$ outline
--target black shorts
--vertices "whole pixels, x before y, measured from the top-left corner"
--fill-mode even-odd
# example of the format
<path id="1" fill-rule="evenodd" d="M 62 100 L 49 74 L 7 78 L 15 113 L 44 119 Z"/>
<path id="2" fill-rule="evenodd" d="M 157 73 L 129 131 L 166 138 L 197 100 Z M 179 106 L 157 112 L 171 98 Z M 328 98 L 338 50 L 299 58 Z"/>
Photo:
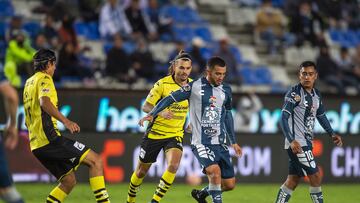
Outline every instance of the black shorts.
<path id="1" fill-rule="evenodd" d="M 156 162 L 157 157 L 160 152 L 161 149 L 163 149 L 165 153 L 168 150 L 172 148 L 177 148 L 181 150 L 182 151 L 183 150 L 182 143 L 183 139 L 180 137 L 175 137 L 163 139 L 151 139 L 147 137 L 144 137 L 142 141 L 140 151 L 139 158 L 141 162 L 146 163 L 152 163 Z"/>
<path id="2" fill-rule="evenodd" d="M 64 176 L 77 169 L 77 168 L 86 156 L 90 149 L 81 143 L 62 136 L 60 136 L 50 143 L 44 146 L 34 150 L 32 152 L 35 156 L 42 164 L 45 168 L 49 170 L 58 180 L 61 180 Z"/>

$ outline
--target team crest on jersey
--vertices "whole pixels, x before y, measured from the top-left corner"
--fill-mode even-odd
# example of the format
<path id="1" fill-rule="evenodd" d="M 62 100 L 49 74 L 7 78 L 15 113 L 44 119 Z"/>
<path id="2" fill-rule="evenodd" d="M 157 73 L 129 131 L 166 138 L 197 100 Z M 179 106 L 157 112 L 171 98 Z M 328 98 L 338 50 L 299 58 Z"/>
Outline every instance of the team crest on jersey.
<path id="1" fill-rule="evenodd" d="M 294 92 L 292 92 L 291 95 L 295 101 L 295 102 L 299 102 L 301 100 L 301 96 L 297 94 Z"/>
<path id="2" fill-rule="evenodd" d="M 210 96 L 209 101 L 210 104 L 215 104 L 216 102 L 216 97 L 214 96 Z"/>
<path id="3" fill-rule="evenodd" d="M 48 88 L 45 88 L 41 90 L 42 92 L 47 93 L 50 91 Z"/>
<path id="4" fill-rule="evenodd" d="M 181 91 L 186 91 L 187 92 L 191 90 L 191 89 L 190 85 L 187 84 L 185 85 L 181 88 Z"/>

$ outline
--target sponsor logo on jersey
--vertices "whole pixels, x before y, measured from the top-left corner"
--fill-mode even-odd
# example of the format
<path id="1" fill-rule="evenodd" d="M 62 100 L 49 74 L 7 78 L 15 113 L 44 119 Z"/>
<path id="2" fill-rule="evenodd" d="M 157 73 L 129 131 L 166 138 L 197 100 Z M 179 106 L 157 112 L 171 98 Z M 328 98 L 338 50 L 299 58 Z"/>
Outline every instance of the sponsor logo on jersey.
<path id="1" fill-rule="evenodd" d="M 216 129 L 205 129 L 204 132 L 206 135 L 213 136 L 217 134 L 218 132 L 218 130 Z"/>

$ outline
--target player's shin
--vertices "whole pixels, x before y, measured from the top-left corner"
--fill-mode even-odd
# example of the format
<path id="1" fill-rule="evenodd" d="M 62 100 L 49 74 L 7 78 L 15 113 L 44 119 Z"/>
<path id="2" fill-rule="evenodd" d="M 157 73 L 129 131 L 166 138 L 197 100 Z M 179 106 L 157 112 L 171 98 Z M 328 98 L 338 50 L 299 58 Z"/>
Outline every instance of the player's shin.
<path id="1" fill-rule="evenodd" d="M 274 202 L 277 203 L 287 203 L 289 200 L 293 191 L 293 190 L 290 189 L 284 185 L 282 185 L 279 190 L 276 201 Z"/>
<path id="2" fill-rule="evenodd" d="M 62 189 L 61 190 L 59 186 L 58 186 L 54 188 L 50 193 L 46 200 L 47 203 L 59 203 L 63 202 L 65 198 L 66 198 L 68 194 L 66 194 Z"/>
<path id="3" fill-rule="evenodd" d="M 212 202 L 215 203 L 222 203 L 222 197 L 221 184 L 217 185 L 214 185 L 210 183 L 209 186 L 209 187 L 208 191 L 212 199 Z"/>
<path id="4" fill-rule="evenodd" d="M 323 203 L 323 196 L 322 192 L 321 187 L 311 187 L 311 185 L 309 189 L 310 191 L 310 195 L 313 202 L 314 203 Z"/>
<path id="5" fill-rule="evenodd" d="M 176 174 L 177 173 L 172 173 L 167 170 L 166 170 L 162 176 L 162 177 L 158 186 L 153 196 L 153 200 L 157 201 L 158 202 L 160 201 L 171 186 L 175 178 Z"/>
<path id="6" fill-rule="evenodd" d="M 138 191 L 143 181 L 143 178 L 141 178 L 137 177 L 136 172 L 134 172 L 131 177 L 131 178 L 128 191 L 127 202 L 129 203 L 133 203 L 135 202 L 136 194 Z"/>
<path id="7" fill-rule="evenodd" d="M 22 198 L 18 192 L 15 187 L 11 186 L 1 191 L 0 199 L 7 203 L 24 203 L 23 199 Z"/>
<path id="8" fill-rule="evenodd" d="M 107 191 L 105 187 L 105 185 L 104 176 L 97 176 L 95 177 L 91 177 L 90 180 L 90 186 L 93 192 L 97 202 L 108 203 L 110 203 L 109 196 Z"/>

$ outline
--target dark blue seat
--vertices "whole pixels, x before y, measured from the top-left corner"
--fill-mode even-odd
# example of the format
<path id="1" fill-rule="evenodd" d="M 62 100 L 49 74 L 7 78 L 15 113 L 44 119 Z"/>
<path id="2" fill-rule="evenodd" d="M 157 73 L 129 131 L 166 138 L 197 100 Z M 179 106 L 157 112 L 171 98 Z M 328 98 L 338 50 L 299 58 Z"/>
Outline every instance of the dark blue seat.
<path id="1" fill-rule="evenodd" d="M 266 85 L 271 84 L 272 82 L 272 76 L 270 70 L 266 67 L 257 67 L 259 68 L 254 69 L 254 76 L 255 74 L 257 84 Z"/>
<path id="2" fill-rule="evenodd" d="M 212 35 L 208 27 L 206 26 L 202 26 L 194 28 L 195 35 L 201 37 L 204 41 L 208 42 L 212 42 L 213 40 Z"/>
<path id="3" fill-rule="evenodd" d="M 34 38 L 39 34 L 41 30 L 41 26 L 40 23 L 36 22 L 26 22 L 25 24 L 24 22 L 23 28 L 30 36 L 32 39 L 36 39 Z"/>
<path id="4" fill-rule="evenodd" d="M 10 17 L 15 15 L 15 11 L 13 6 L 11 2 L 12 1 L 0 1 L 0 17 Z"/>

